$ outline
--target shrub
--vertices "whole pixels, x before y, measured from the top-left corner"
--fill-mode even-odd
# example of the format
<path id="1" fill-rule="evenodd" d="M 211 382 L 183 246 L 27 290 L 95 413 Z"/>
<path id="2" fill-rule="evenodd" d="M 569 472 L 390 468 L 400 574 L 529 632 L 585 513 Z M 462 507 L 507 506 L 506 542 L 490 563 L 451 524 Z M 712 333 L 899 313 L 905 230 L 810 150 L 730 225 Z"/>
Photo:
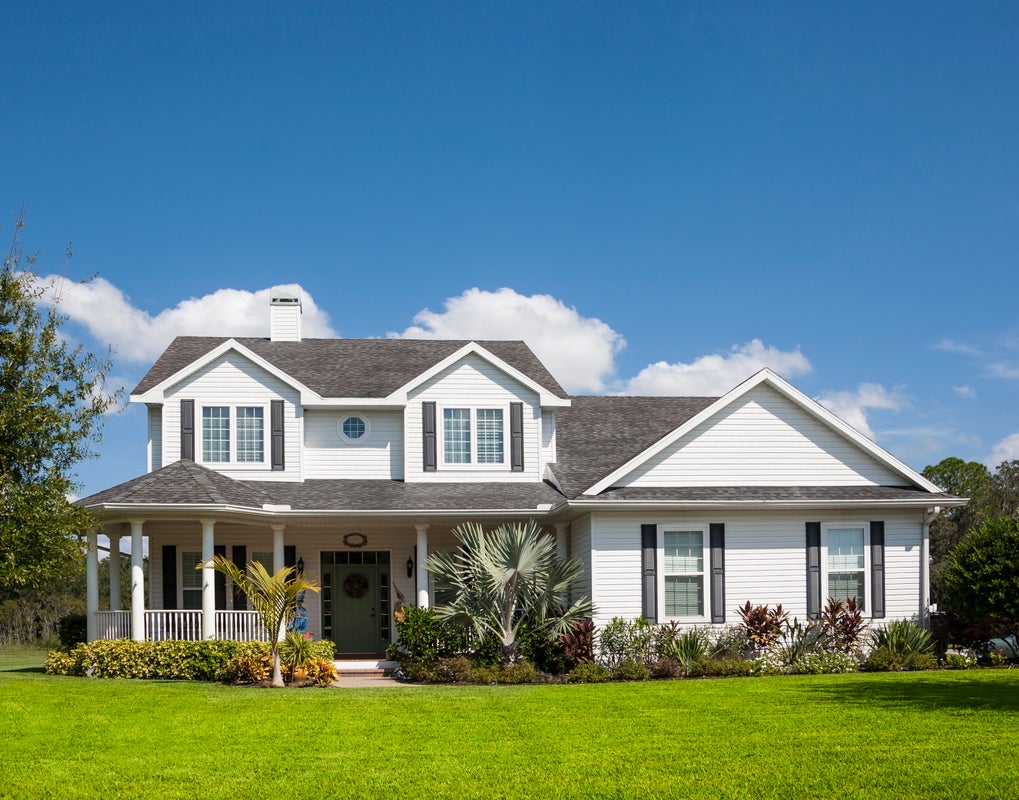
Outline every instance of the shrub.
<path id="1" fill-rule="evenodd" d="M 780 603 L 773 609 L 766 605 L 753 606 L 748 600 L 745 605 L 739 608 L 738 612 L 742 620 L 746 638 L 749 646 L 758 651 L 767 649 L 778 640 L 788 622 L 788 613 L 784 611 Z"/>
<path id="2" fill-rule="evenodd" d="M 934 640 L 930 632 L 913 622 L 906 620 L 893 620 L 883 627 L 875 629 L 872 636 L 873 646 L 877 649 L 885 648 L 904 657 L 914 654 L 934 655 Z"/>
<path id="3" fill-rule="evenodd" d="M 906 654 L 891 649 L 885 646 L 874 648 L 864 665 L 865 669 L 869 671 L 902 671 L 935 669 L 937 665 L 937 657 L 932 653 L 914 652 Z"/>
<path id="4" fill-rule="evenodd" d="M 661 654 L 676 659 L 682 666 L 684 672 L 689 671 L 691 665 L 698 661 L 708 659 L 712 653 L 710 637 L 704 629 L 693 628 L 681 634 L 670 643 Z"/>
<path id="5" fill-rule="evenodd" d="M 281 663 L 289 675 L 289 681 L 293 682 L 295 670 L 302 667 L 314 657 L 313 643 L 309 634 L 291 631 L 285 637 L 279 648 Z"/>
<path id="6" fill-rule="evenodd" d="M 639 661 L 645 664 L 653 663 L 657 657 L 655 650 L 655 628 L 644 617 L 629 621 L 616 616 L 611 622 L 604 627 L 599 638 L 600 642 L 601 657 L 608 667 L 613 667 L 621 661 Z"/>
<path id="7" fill-rule="evenodd" d="M 228 662 L 236 655 L 254 657 L 268 652 L 269 645 L 263 642 L 209 641 L 192 642 L 182 641 L 139 642 L 126 640 L 102 640 L 76 646 L 65 659 L 49 659 L 47 666 L 53 670 L 49 673 L 104 678 L 137 678 L 171 680 L 199 680 L 218 681 L 224 678 Z"/>
<path id="8" fill-rule="evenodd" d="M 712 648 L 715 658 L 744 658 L 749 646 L 745 628 L 741 625 L 728 625 L 715 633 Z"/>
<path id="9" fill-rule="evenodd" d="M 679 678 L 686 674 L 686 670 L 683 665 L 677 659 L 668 657 L 661 657 L 650 668 L 651 677 L 655 678 L 664 679 Z"/>
<path id="10" fill-rule="evenodd" d="M 770 655 L 777 664 L 787 668 L 791 671 L 800 662 L 819 651 L 825 627 L 820 623 L 809 621 L 804 625 L 794 618 L 793 622 L 786 625 L 779 639 L 771 648 Z"/>
<path id="11" fill-rule="evenodd" d="M 650 672 L 648 667 L 644 662 L 631 659 L 625 659 L 618 662 L 612 670 L 612 676 L 614 680 L 627 681 L 647 681 L 650 677 Z"/>
<path id="12" fill-rule="evenodd" d="M 741 658 L 726 657 L 717 659 L 708 659 L 694 663 L 688 675 L 692 677 L 746 677 L 759 675 L 759 666 L 757 662 L 752 660 L 745 660 Z"/>
<path id="13" fill-rule="evenodd" d="M 525 684 L 534 683 L 537 678 L 537 670 L 533 664 L 525 660 L 522 660 L 515 663 L 499 668 L 494 668 L 494 672 L 497 684 Z"/>
<path id="14" fill-rule="evenodd" d="M 857 653 L 861 647 L 863 634 L 868 626 L 854 596 L 843 602 L 829 597 L 820 617 L 824 632 L 824 645 L 826 649 L 849 653 Z"/>
<path id="15" fill-rule="evenodd" d="M 472 656 L 477 663 L 499 663 L 499 643 L 494 636 L 476 637 L 465 627 L 441 620 L 434 610 L 415 606 L 405 608 L 404 619 L 396 622 L 398 640 L 386 650 L 389 657 L 400 662 L 406 674 L 406 663 L 413 662 L 417 665 L 435 665 L 439 659 L 463 655 Z"/>
<path id="16" fill-rule="evenodd" d="M 827 650 L 807 654 L 791 665 L 789 671 L 793 674 L 831 674 L 855 672 L 859 669 L 859 662 L 853 654 L 836 650 Z"/>
<path id="17" fill-rule="evenodd" d="M 554 674 L 562 674 L 568 672 L 573 660 L 567 656 L 565 648 L 559 637 L 549 640 L 545 632 L 536 632 L 530 628 L 522 626 L 518 632 L 518 653 L 525 660 L 531 661 L 536 667 L 544 672 Z"/>
<path id="18" fill-rule="evenodd" d="M 569 679 L 571 683 L 600 683 L 609 681 L 611 678 L 611 671 L 605 665 L 595 662 L 582 662 L 575 667 L 569 675 Z"/>
<path id="19" fill-rule="evenodd" d="M 259 656 L 247 656 L 237 655 L 230 659 L 225 668 L 223 678 L 224 682 L 234 684 L 255 684 L 268 680 L 271 668 L 271 657 L 267 654 Z"/>
<path id="20" fill-rule="evenodd" d="M 330 686 L 337 678 L 337 674 L 335 665 L 332 659 L 328 660 L 314 657 L 305 663 L 306 680 L 310 685 L 319 686 Z"/>
<path id="21" fill-rule="evenodd" d="M 77 645 L 87 642 L 87 614 L 72 613 L 60 618 L 58 625 L 58 634 L 61 648 L 68 651 Z"/>
<path id="22" fill-rule="evenodd" d="M 962 648 L 952 646 L 944 653 L 943 664 L 946 669 L 967 669 L 975 665 L 977 660 L 974 652 L 966 648 Z"/>
<path id="23" fill-rule="evenodd" d="M 574 664 L 593 661 L 595 644 L 597 633 L 596 627 L 591 619 L 587 618 L 575 621 L 569 630 L 560 636 L 560 641 L 566 656 L 571 659 Z"/>
<path id="24" fill-rule="evenodd" d="M 440 659 L 434 669 L 434 681 L 441 683 L 466 683 L 471 682 L 472 666 L 469 660 L 464 656 L 453 657 Z"/>

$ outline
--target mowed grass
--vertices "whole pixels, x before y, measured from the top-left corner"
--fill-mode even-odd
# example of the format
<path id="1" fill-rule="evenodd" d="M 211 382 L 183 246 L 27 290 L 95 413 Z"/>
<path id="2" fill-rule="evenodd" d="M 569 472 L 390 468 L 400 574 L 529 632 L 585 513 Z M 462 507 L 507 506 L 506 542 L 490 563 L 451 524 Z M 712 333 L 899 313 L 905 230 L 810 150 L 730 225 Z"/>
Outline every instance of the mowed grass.
<path id="1" fill-rule="evenodd" d="M 1019 795 L 1019 670 L 708 680 L 572 686 L 265 690 L 194 683 L 93 680 L 44 676 L 39 651 L 0 651 L 0 797 L 139 797 L 182 798 L 357 797 L 402 798 L 476 797 L 805 798 L 1013 798 Z"/>

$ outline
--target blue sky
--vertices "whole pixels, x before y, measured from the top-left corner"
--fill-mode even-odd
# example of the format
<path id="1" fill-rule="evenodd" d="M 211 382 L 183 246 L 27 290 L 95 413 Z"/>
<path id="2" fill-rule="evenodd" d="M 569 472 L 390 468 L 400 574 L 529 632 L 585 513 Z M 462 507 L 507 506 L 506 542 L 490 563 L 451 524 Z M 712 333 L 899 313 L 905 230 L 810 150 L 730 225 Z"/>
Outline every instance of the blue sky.
<path id="1" fill-rule="evenodd" d="M 10 237 L 10 214 L 26 206 L 25 247 L 40 251 L 39 272 L 58 275 L 67 241 L 75 247 L 67 278 L 100 275 L 100 283 L 62 291 L 72 335 L 90 346 L 116 345 L 115 374 L 131 389 L 173 333 L 267 333 L 262 294 L 275 283 L 301 285 L 307 330 L 356 337 L 396 334 L 526 339 L 577 392 L 719 394 L 762 365 L 768 364 L 918 469 L 950 455 L 990 462 L 1019 457 L 1019 322 L 1016 312 L 1019 241 L 1019 5 L 1005 3 L 781 4 L 613 3 L 51 3 L 5 4 L 2 18 L 2 236 Z M 108 420 L 101 461 L 81 467 L 84 493 L 144 472 L 144 414 L 133 408 Z"/>

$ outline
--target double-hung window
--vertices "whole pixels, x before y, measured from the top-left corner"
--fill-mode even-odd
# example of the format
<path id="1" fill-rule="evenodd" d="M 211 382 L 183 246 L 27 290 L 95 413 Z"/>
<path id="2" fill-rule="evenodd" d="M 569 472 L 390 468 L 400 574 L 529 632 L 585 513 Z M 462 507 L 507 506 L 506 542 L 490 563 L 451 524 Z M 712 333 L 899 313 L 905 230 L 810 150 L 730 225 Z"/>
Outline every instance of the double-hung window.
<path id="1" fill-rule="evenodd" d="M 181 552 L 182 570 L 182 609 L 202 609 L 202 573 L 197 566 L 202 563 L 201 552 Z"/>
<path id="2" fill-rule="evenodd" d="M 702 618 L 706 616 L 705 600 L 704 529 L 681 530 L 677 529 L 665 529 L 663 534 L 664 542 L 664 609 L 666 617 L 683 618 Z"/>
<path id="3" fill-rule="evenodd" d="M 832 525 L 825 526 L 826 538 L 826 555 L 825 559 L 827 596 L 843 601 L 856 596 L 858 607 L 864 611 L 867 592 L 867 560 L 865 527 L 861 525 Z"/>
<path id="4" fill-rule="evenodd" d="M 460 408 L 450 407 L 443 409 L 443 462 L 448 465 L 478 464 L 485 465 L 501 465 L 505 463 L 505 437 L 504 410 L 500 408 Z"/>
<path id="5" fill-rule="evenodd" d="M 202 406 L 202 458 L 204 463 L 231 464 L 263 464 L 265 460 L 265 409 L 261 406 L 210 406 Z"/>

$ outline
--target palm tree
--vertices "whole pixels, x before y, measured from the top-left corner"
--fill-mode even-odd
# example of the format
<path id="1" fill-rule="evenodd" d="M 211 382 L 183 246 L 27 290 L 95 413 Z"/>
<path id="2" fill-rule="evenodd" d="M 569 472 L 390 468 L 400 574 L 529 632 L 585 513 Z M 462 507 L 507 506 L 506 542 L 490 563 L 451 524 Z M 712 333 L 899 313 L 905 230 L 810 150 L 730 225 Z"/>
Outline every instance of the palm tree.
<path id="1" fill-rule="evenodd" d="M 554 540 L 541 532 L 534 520 L 527 523 L 507 523 L 487 534 L 478 523 L 463 523 L 453 531 L 460 544 L 456 552 L 434 553 L 427 559 L 426 568 L 440 581 L 456 592 L 451 604 L 436 607 L 435 611 L 441 618 L 467 625 L 480 636 L 492 633 L 499 638 L 503 665 L 516 661 L 519 631 L 522 625 L 551 641 L 571 628 L 574 622 L 591 615 L 594 608 L 586 596 L 570 604 L 568 597 L 569 587 L 579 575 L 581 568 L 577 561 L 558 559 Z"/>
<path id="2" fill-rule="evenodd" d="M 279 638 L 284 626 L 294 615 L 298 602 L 298 596 L 305 591 L 319 592 L 319 586 L 316 580 L 306 578 L 293 567 L 283 567 L 273 575 L 269 574 L 265 567 L 257 561 L 252 562 L 242 569 L 223 556 L 218 555 L 207 565 L 226 576 L 249 600 L 268 636 L 271 646 L 272 670 L 271 687 L 282 688 L 284 684 L 282 674 L 279 647 Z M 203 568 L 207 564 L 199 564 L 198 569 Z"/>

